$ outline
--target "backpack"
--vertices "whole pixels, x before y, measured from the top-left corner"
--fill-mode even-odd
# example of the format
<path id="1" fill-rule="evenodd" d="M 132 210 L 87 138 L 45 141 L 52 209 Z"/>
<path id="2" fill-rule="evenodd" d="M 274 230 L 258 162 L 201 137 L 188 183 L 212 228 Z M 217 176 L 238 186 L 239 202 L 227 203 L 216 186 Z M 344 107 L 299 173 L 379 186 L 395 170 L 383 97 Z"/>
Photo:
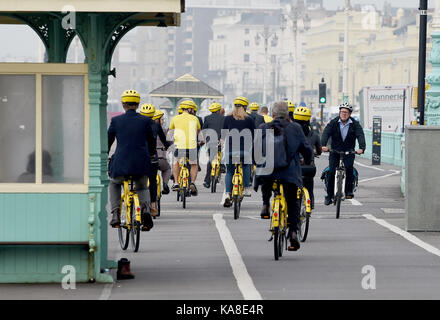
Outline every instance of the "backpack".
<path id="1" fill-rule="evenodd" d="M 274 145 L 273 149 L 274 155 L 273 157 L 274 161 L 274 169 L 279 170 L 283 169 L 289 166 L 290 160 L 288 155 L 287 138 L 284 132 L 284 128 L 276 122 L 272 122 L 268 125 L 268 129 L 274 129 Z"/>

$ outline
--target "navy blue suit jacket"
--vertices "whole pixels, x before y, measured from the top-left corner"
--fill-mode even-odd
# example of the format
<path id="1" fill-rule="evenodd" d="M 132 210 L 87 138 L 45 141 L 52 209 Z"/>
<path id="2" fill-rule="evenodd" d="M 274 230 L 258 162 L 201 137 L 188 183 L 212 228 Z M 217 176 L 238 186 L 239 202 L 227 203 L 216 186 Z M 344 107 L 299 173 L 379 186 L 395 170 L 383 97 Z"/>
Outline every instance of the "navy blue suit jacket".
<path id="1" fill-rule="evenodd" d="M 153 121 L 149 118 L 141 115 L 134 110 L 128 110 L 125 114 L 112 118 L 108 131 L 108 149 L 109 151 L 115 139 L 117 140 L 117 147 L 110 163 L 109 174 L 112 179 L 120 176 L 148 176 L 150 169 L 150 157 L 155 155 L 155 140 L 153 130 Z"/>

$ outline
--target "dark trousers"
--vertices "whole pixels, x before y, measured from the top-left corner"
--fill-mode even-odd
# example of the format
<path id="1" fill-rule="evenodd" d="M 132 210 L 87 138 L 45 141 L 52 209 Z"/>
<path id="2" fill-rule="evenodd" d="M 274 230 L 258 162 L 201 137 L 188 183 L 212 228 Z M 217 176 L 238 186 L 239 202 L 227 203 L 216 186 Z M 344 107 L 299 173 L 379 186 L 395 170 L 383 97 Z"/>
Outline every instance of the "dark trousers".
<path id="1" fill-rule="evenodd" d="M 303 186 L 308 190 L 310 197 L 310 199 L 313 206 L 314 204 L 314 177 L 316 174 L 316 167 L 313 165 L 309 165 L 307 166 L 303 166 L 301 167 L 302 171 L 302 176 Z"/>
<path id="2" fill-rule="evenodd" d="M 334 153 L 330 153 L 329 158 L 329 168 L 328 177 L 329 177 L 327 189 L 327 196 L 333 198 L 335 190 L 334 191 L 335 177 L 336 169 L 339 164 L 339 155 Z M 345 194 L 353 192 L 353 182 L 354 178 L 353 173 L 353 167 L 355 158 L 354 154 L 344 155 L 344 164 L 346 169 Z"/>
<path id="3" fill-rule="evenodd" d="M 150 174 L 148 177 L 149 179 L 149 189 L 151 202 L 156 202 L 157 198 L 157 183 L 156 179 L 158 168 L 158 164 L 151 163 Z"/>
<path id="4" fill-rule="evenodd" d="M 287 219 L 289 226 L 289 230 L 297 232 L 300 220 L 299 213 L 299 208 L 297 198 L 297 191 L 298 187 L 294 184 L 287 183 L 283 183 L 284 196 L 287 202 L 287 207 L 288 215 Z M 263 204 L 270 206 L 270 200 L 272 196 L 272 190 L 273 180 L 265 180 L 262 185 Z"/>

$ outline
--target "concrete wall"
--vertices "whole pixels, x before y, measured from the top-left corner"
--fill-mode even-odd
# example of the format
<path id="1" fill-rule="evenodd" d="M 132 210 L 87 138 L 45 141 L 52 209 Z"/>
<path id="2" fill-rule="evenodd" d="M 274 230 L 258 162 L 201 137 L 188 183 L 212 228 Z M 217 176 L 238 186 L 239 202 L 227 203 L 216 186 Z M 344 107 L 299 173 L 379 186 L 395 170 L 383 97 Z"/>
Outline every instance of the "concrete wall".
<path id="1" fill-rule="evenodd" d="M 405 139 L 406 143 L 405 147 L 406 151 L 405 160 L 405 183 L 406 229 L 409 231 L 440 231 L 440 190 L 439 186 L 440 176 L 440 127 L 436 126 L 407 126 Z"/>

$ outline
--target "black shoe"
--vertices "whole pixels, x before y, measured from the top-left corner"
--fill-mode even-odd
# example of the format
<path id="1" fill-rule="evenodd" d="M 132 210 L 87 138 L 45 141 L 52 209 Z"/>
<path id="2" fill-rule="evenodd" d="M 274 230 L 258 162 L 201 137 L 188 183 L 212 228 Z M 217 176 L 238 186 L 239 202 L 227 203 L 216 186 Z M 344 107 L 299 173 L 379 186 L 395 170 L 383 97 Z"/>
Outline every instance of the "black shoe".
<path id="1" fill-rule="evenodd" d="M 332 198 L 328 197 L 325 197 L 324 205 L 325 204 L 327 206 L 331 204 L 332 204 Z"/>
<path id="2" fill-rule="evenodd" d="M 210 184 L 209 183 L 205 181 L 203 184 L 204 187 L 208 189 L 210 188 Z"/>
<path id="3" fill-rule="evenodd" d="M 190 186 L 190 192 L 192 196 L 197 196 L 198 194 L 197 188 L 196 187 L 194 183 L 191 183 Z"/>
<path id="4" fill-rule="evenodd" d="M 125 258 L 123 258 L 118 261 L 117 278 L 117 280 L 121 280 L 132 279 L 135 277 L 133 273 L 130 270 L 130 261 Z"/>
<path id="5" fill-rule="evenodd" d="M 165 195 L 170 193 L 170 190 L 168 184 L 165 184 L 164 182 L 163 187 L 162 194 L 163 194 Z"/>
<path id="6" fill-rule="evenodd" d="M 227 196 L 224 202 L 223 206 L 227 208 L 231 207 L 232 206 L 232 202 L 231 201 L 230 196 Z"/>
<path id="7" fill-rule="evenodd" d="M 294 231 L 289 231 L 288 237 L 290 241 L 290 246 L 288 247 L 288 251 L 297 251 L 299 248 L 300 250 L 300 242 L 298 238 L 297 233 Z"/>
<path id="8" fill-rule="evenodd" d="M 262 220 L 263 219 L 270 219 L 270 213 L 269 206 L 267 205 L 263 205 L 263 208 L 260 214 Z"/>
<path id="9" fill-rule="evenodd" d="M 346 193 L 346 197 L 344 198 L 348 199 L 352 199 L 354 196 L 354 195 L 351 191 L 351 193 Z"/>
<path id="10" fill-rule="evenodd" d="M 148 209 L 147 210 L 147 206 L 144 206 L 142 210 L 142 231 L 150 231 L 153 227 L 153 220 L 151 215 Z"/>
<path id="11" fill-rule="evenodd" d="M 224 165 L 220 165 L 220 173 L 224 173 L 222 174 L 226 173 L 226 166 Z"/>
<path id="12" fill-rule="evenodd" d="M 120 228 L 121 221 L 120 220 L 120 208 L 117 208 L 112 211 L 112 219 L 110 223 L 110 225 L 114 228 Z"/>
<path id="13" fill-rule="evenodd" d="M 179 191 L 179 184 L 174 184 L 172 188 L 172 191 Z"/>

